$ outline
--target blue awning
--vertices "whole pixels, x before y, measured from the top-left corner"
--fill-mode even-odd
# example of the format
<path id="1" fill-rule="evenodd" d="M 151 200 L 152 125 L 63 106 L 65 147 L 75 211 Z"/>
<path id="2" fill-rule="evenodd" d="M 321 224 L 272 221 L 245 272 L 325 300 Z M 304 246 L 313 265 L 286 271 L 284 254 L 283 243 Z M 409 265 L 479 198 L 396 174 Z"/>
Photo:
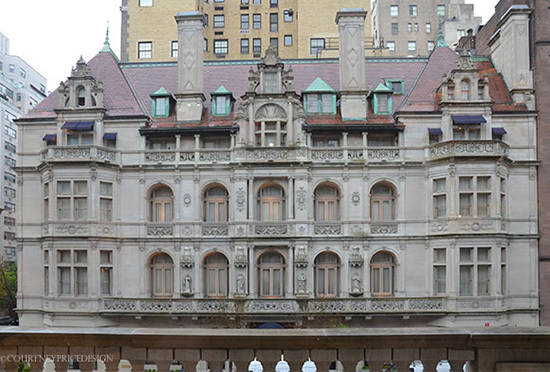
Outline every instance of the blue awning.
<path id="1" fill-rule="evenodd" d="M 72 121 L 70 122 L 66 122 L 62 127 L 62 129 L 80 131 L 88 131 L 93 129 L 93 127 L 94 121 Z"/>
<path id="2" fill-rule="evenodd" d="M 260 329 L 284 329 L 284 327 L 279 323 L 269 322 L 267 322 L 262 324 L 257 328 Z"/>
<path id="3" fill-rule="evenodd" d="M 499 135 L 503 135 L 507 134 L 506 130 L 504 128 L 500 127 L 494 127 L 496 128 L 492 128 L 492 134 Z"/>
<path id="4" fill-rule="evenodd" d="M 442 135 L 443 133 L 441 129 L 439 128 L 428 128 L 429 135 Z"/>
<path id="5" fill-rule="evenodd" d="M 486 119 L 483 116 L 479 115 L 455 115 L 457 116 L 452 116 L 453 123 L 458 125 L 473 124 L 477 124 L 486 123 Z"/>
<path id="6" fill-rule="evenodd" d="M 117 133 L 105 133 L 103 137 L 104 140 L 116 140 L 117 136 Z"/>
<path id="7" fill-rule="evenodd" d="M 52 141 L 56 141 L 57 139 L 57 135 L 55 134 L 47 134 L 43 137 L 43 141 L 52 142 Z"/>

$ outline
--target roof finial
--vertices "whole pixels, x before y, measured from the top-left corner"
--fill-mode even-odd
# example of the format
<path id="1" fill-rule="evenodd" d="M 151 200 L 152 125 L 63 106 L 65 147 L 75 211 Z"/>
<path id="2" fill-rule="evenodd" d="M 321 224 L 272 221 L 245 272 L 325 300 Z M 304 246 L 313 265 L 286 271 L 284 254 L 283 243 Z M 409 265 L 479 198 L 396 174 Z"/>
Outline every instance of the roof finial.
<path id="1" fill-rule="evenodd" d="M 443 33 L 442 26 L 443 28 L 443 22 L 441 21 L 440 20 L 439 25 L 438 36 L 437 47 L 447 47 Z"/>
<path id="2" fill-rule="evenodd" d="M 111 50 L 109 40 L 109 24 L 107 23 L 106 35 L 102 50 L 100 51 L 103 52 L 110 52 Z"/>

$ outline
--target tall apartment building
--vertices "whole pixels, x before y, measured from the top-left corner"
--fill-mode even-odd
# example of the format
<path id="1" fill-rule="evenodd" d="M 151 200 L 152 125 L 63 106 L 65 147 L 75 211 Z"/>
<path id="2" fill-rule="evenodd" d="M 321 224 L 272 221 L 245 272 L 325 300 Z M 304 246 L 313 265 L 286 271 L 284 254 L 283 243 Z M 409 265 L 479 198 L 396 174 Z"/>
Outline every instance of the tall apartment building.
<path id="1" fill-rule="evenodd" d="M 470 4 L 465 4 L 463 0 L 405 0 L 401 1 L 393 0 L 372 0 L 372 18 L 374 45 L 378 47 L 384 47 L 388 48 L 390 55 L 401 56 L 427 56 L 434 49 L 438 42 L 438 35 L 440 27 L 446 44 L 454 48 L 462 36 L 466 36 L 469 29 L 475 33 L 481 22 L 481 17 L 474 17 L 474 6 Z"/>
<path id="2" fill-rule="evenodd" d="M 179 0 L 122 0 L 121 60 L 131 62 L 176 61 L 178 53 L 177 30 L 173 28 L 174 16 L 180 11 L 201 11 L 204 15 L 204 60 L 231 59 L 259 59 L 267 46 L 273 46 L 282 58 L 306 58 L 332 56 L 337 56 L 338 42 L 338 30 L 333 18 L 339 8 L 370 8 L 370 0 L 318 0 L 314 1 L 304 0 L 200 0 L 183 2 Z M 366 34 L 365 39 L 366 55 L 373 55 L 382 51 L 372 49 L 370 17 L 366 21 Z"/>
<path id="3" fill-rule="evenodd" d="M 429 58 L 362 58 L 366 11 L 345 9 L 336 14 L 342 48 L 338 59 L 281 60 L 270 47 L 259 61 L 203 63 L 203 15 L 199 12 L 180 13 L 176 18 L 181 48 L 177 63 L 121 63 L 107 47 L 87 63 L 80 59 L 70 78 L 20 121 L 20 155 L 18 192 L 25 195 L 18 210 L 19 270 L 18 312 L 24 326 L 255 327 L 265 322 L 277 322 L 288 327 L 324 327 L 342 323 L 349 327 L 404 326 L 533 326 L 538 323 L 536 117 L 533 107 L 511 94 L 490 58 L 458 54 L 447 47 L 437 47 Z M 507 55 L 522 54 L 522 34 Z M 520 13 L 502 27 L 527 23 Z"/>
<path id="4" fill-rule="evenodd" d="M 0 185 L 2 192 L 0 198 L 3 211 L 0 215 L 0 238 L 1 244 L 0 259 L 15 260 L 16 204 L 17 196 L 16 175 L 12 167 L 15 167 L 17 160 L 17 127 L 14 120 L 35 107 L 46 95 L 46 79 L 19 57 L 9 54 L 9 39 L 0 32 L 0 123 L 1 127 L 0 138 L 0 155 L 1 159 L 0 168 Z"/>

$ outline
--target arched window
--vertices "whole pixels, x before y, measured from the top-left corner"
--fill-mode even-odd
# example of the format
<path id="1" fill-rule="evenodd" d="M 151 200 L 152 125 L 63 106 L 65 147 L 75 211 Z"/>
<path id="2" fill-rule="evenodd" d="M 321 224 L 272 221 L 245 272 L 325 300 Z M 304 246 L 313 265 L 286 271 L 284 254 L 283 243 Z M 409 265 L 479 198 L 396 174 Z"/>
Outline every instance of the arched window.
<path id="1" fill-rule="evenodd" d="M 335 254 L 327 252 L 323 252 L 316 257 L 315 262 L 315 284 L 316 296 L 321 297 L 336 297 L 338 293 L 338 279 L 339 259 Z"/>
<path id="2" fill-rule="evenodd" d="M 150 203 L 150 222 L 171 222 L 173 219 L 173 194 L 170 188 L 166 186 L 161 186 L 156 188 L 151 192 Z"/>
<path id="3" fill-rule="evenodd" d="M 156 297 L 165 297 L 172 296 L 173 292 L 173 261 L 166 253 L 161 253 L 152 257 L 150 266 L 152 295 Z"/>
<path id="4" fill-rule="evenodd" d="M 228 260 L 223 254 L 215 253 L 206 257 L 204 261 L 205 281 L 205 288 L 206 296 L 211 297 L 226 297 L 228 292 Z"/>
<path id="5" fill-rule="evenodd" d="M 258 211 L 259 219 L 263 221 L 275 221 L 284 220 L 284 193 L 281 187 L 274 185 L 268 185 L 260 190 L 258 194 Z"/>
<path id="6" fill-rule="evenodd" d="M 392 296 L 394 289 L 394 259 L 393 255 L 387 252 L 378 252 L 371 258 L 371 294 L 374 296 Z"/>
<path id="7" fill-rule="evenodd" d="M 278 253 L 271 252 L 262 255 L 259 259 L 259 288 L 260 296 L 265 297 L 281 297 L 284 293 L 284 258 Z"/>
<path id="8" fill-rule="evenodd" d="M 85 106 L 86 102 L 85 95 L 85 91 L 84 87 L 79 87 L 77 90 L 77 102 L 79 107 Z"/>
<path id="9" fill-rule="evenodd" d="M 316 221 L 334 221 L 339 220 L 339 194 L 337 189 L 329 185 L 323 185 L 318 187 L 315 191 L 315 217 Z"/>
<path id="10" fill-rule="evenodd" d="M 377 221 L 386 221 L 395 219 L 395 198 L 394 191 L 392 187 L 386 184 L 377 184 L 372 188 L 371 193 L 371 212 L 372 220 Z"/>
<path id="11" fill-rule="evenodd" d="M 226 189 L 220 186 L 213 186 L 208 189 L 205 193 L 204 202 L 204 220 L 207 222 L 225 222 L 228 218 L 227 214 L 228 196 Z"/>
<path id="12" fill-rule="evenodd" d="M 463 79 L 461 83 L 461 100 L 470 100 L 470 81 L 466 79 Z"/>

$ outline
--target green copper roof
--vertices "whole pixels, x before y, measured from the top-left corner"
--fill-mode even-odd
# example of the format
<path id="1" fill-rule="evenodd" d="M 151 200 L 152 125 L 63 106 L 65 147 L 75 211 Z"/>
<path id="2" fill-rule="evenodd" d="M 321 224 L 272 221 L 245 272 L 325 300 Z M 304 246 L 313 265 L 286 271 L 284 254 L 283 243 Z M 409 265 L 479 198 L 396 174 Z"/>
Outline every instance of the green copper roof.
<path id="1" fill-rule="evenodd" d="M 166 96 L 170 96 L 170 93 L 163 87 L 161 87 L 154 93 L 149 96 L 154 97 L 156 96 L 159 97 Z"/>
<path id="2" fill-rule="evenodd" d="M 373 92 L 376 93 L 393 93 L 393 90 L 389 88 L 385 85 L 381 83 L 379 83 L 379 85 L 375 88 Z"/>
<path id="3" fill-rule="evenodd" d="M 440 21 L 439 27 L 437 45 L 437 47 L 447 47 L 443 33 L 442 27 L 442 23 Z"/>
<path id="4" fill-rule="evenodd" d="M 229 92 L 223 85 L 219 87 L 215 92 L 212 92 L 209 94 L 214 95 L 229 95 L 233 93 Z"/>
<path id="5" fill-rule="evenodd" d="M 312 83 L 304 92 L 337 92 L 320 78 L 316 78 Z"/>
<path id="6" fill-rule="evenodd" d="M 111 50 L 109 40 L 109 27 L 107 27 L 105 40 L 101 52 L 111 52 Z"/>

